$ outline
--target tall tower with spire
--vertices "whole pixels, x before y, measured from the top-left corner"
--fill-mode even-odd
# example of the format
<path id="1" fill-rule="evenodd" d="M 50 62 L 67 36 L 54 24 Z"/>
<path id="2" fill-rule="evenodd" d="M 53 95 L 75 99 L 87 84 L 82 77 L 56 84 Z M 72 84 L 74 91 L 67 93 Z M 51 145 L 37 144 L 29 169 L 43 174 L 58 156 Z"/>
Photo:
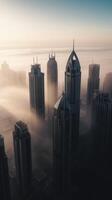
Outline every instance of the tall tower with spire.
<path id="1" fill-rule="evenodd" d="M 65 75 L 65 91 L 59 99 L 55 105 L 54 109 L 53 124 L 53 158 L 54 180 L 54 185 L 57 191 L 63 193 L 71 188 L 72 182 L 72 174 L 74 162 L 74 158 L 78 141 L 79 131 L 80 106 L 80 93 L 81 73 L 81 69 L 80 65 L 79 60 L 74 50 L 74 43 L 73 45 L 73 49 L 70 55 L 66 66 Z"/>
<path id="2" fill-rule="evenodd" d="M 49 111 L 53 108 L 57 100 L 58 94 L 58 74 L 57 63 L 55 57 L 55 53 L 51 53 L 50 55 L 49 53 L 49 59 L 47 63 L 47 98 Z"/>
<path id="3" fill-rule="evenodd" d="M 8 164 L 7 157 L 5 151 L 4 143 L 4 139 L 0 134 L 0 199 L 3 200 L 9 200 L 11 199 L 10 192 L 9 179 Z"/>

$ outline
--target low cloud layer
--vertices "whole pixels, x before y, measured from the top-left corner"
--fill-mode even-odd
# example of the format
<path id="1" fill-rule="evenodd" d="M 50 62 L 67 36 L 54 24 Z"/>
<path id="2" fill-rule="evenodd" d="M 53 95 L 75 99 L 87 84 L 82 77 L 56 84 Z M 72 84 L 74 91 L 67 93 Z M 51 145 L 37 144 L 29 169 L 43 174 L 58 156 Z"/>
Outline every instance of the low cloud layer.
<path id="1" fill-rule="evenodd" d="M 13 158 L 13 143 L 12 132 L 13 132 L 16 121 L 21 120 L 27 123 L 32 139 L 32 152 L 33 164 L 33 168 L 42 167 L 39 165 L 43 164 L 43 162 L 44 158 L 49 164 L 49 149 L 50 149 L 49 145 L 50 143 L 48 135 L 47 129 L 45 129 L 46 124 L 43 124 L 35 115 L 30 112 L 29 98 L 28 89 L 26 88 L 9 87 L 1 89 L 0 94 L 0 108 L 1 112 L 0 117 L 0 131 L 3 136 L 4 136 L 6 149 L 8 156 L 9 160 L 10 168 L 13 168 L 14 163 Z"/>

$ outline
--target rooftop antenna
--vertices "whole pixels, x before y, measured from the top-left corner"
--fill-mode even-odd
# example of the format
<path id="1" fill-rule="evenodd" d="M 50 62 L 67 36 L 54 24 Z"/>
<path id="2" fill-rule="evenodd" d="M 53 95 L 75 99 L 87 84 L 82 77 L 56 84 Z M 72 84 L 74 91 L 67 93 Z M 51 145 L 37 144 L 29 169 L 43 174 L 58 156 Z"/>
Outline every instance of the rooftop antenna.
<path id="1" fill-rule="evenodd" d="M 73 42 L 73 50 L 74 52 L 74 47 L 75 43 L 74 45 L 74 39 Z"/>
<path id="2" fill-rule="evenodd" d="M 55 56 L 55 52 L 53 50 L 53 59 Z"/>
<path id="3" fill-rule="evenodd" d="M 53 58 L 53 49 L 51 52 L 51 58 Z"/>

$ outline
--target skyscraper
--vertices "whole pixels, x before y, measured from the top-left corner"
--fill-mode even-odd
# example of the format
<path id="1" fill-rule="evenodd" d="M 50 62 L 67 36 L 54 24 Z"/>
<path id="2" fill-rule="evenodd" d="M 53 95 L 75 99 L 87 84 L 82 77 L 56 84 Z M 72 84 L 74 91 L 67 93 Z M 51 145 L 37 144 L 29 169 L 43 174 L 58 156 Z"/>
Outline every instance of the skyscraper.
<path id="1" fill-rule="evenodd" d="M 29 191 L 31 186 L 32 174 L 32 167 L 31 150 L 31 139 L 30 134 L 28 130 L 27 125 L 21 121 L 18 121 L 15 126 L 15 129 L 13 133 L 14 150 L 15 156 L 15 160 L 16 174 L 17 182 L 20 193 L 22 196 L 26 196 Z"/>
<path id="2" fill-rule="evenodd" d="M 57 100 L 58 94 L 58 74 L 57 63 L 55 58 L 55 54 L 51 53 L 49 56 L 49 59 L 47 65 L 47 99 L 49 108 L 53 108 Z"/>
<path id="3" fill-rule="evenodd" d="M 100 69 L 100 65 L 96 64 L 90 64 L 89 67 L 89 76 L 88 80 L 87 93 L 87 104 L 90 105 L 92 101 L 93 95 L 94 97 L 94 92 L 99 91 L 100 77 L 99 79 Z"/>
<path id="4" fill-rule="evenodd" d="M 92 127 L 94 131 L 96 134 L 96 142 L 98 145 L 100 150 L 103 151 L 104 151 L 110 148 L 112 149 L 111 147 L 112 145 L 112 101 L 109 96 L 109 95 L 104 93 L 100 93 L 93 99 L 92 108 Z"/>
<path id="5" fill-rule="evenodd" d="M 9 179 L 8 164 L 7 157 L 5 152 L 4 141 L 3 137 L 0 135 L 0 199 L 3 200 L 9 200 L 11 199 L 10 192 Z"/>
<path id="6" fill-rule="evenodd" d="M 45 117 L 45 109 L 44 92 L 44 73 L 41 72 L 41 69 L 39 64 L 33 64 L 31 68 L 31 72 L 29 74 L 29 84 L 30 98 L 30 102 L 31 110 L 36 113 L 38 117 L 43 118 Z"/>
<path id="7" fill-rule="evenodd" d="M 70 187 L 71 187 L 72 177 L 72 172 L 74 160 L 74 156 L 75 154 L 78 141 L 79 131 L 80 106 L 80 92 L 81 74 L 81 70 L 79 61 L 77 56 L 73 47 L 73 49 L 72 53 L 71 53 L 66 66 L 65 77 L 65 91 L 59 99 L 55 105 L 54 109 L 53 124 L 53 157 L 54 179 L 54 183 L 57 190 L 58 191 L 63 193 L 64 192 L 69 191 Z"/>
<path id="8" fill-rule="evenodd" d="M 106 74 L 103 85 L 103 90 L 104 92 L 109 94 L 110 98 L 112 98 L 112 72 L 111 72 L 107 74 Z"/>

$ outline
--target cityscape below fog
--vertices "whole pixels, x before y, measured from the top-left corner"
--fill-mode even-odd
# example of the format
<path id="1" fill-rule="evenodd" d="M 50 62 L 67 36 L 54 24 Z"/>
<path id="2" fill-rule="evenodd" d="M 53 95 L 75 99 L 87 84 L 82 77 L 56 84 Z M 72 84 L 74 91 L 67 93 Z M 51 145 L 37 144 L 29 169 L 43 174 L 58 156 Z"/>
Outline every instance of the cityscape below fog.
<path id="1" fill-rule="evenodd" d="M 112 200 L 112 0 L 83 0 L 85 1 L 76 0 L 0 0 L 0 200 L 98 200 L 103 199 L 108 200 Z"/>
<path id="2" fill-rule="evenodd" d="M 30 54 L 17 54 L 8 56 L 2 55 L 5 61 L 1 64 L 0 75 L 0 137 L 0 194 L 2 200 L 8 200 L 61 199 L 82 199 L 94 200 L 104 198 L 108 199 L 111 195 L 112 174 L 111 169 L 112 157 L 111 159 L 112 147 L 112 74 L 111 67 L 112 65 L 111 50 L 103 50 L 81 51 L 75 50 L 75 46 L 73 41 L 73 46 L 70 50 L 64 51 L 49 50 L 49 54 L 44 52 L 38 55 L 37 52 Z M 19 67 L 12 67 L 17 63 Z"/>

